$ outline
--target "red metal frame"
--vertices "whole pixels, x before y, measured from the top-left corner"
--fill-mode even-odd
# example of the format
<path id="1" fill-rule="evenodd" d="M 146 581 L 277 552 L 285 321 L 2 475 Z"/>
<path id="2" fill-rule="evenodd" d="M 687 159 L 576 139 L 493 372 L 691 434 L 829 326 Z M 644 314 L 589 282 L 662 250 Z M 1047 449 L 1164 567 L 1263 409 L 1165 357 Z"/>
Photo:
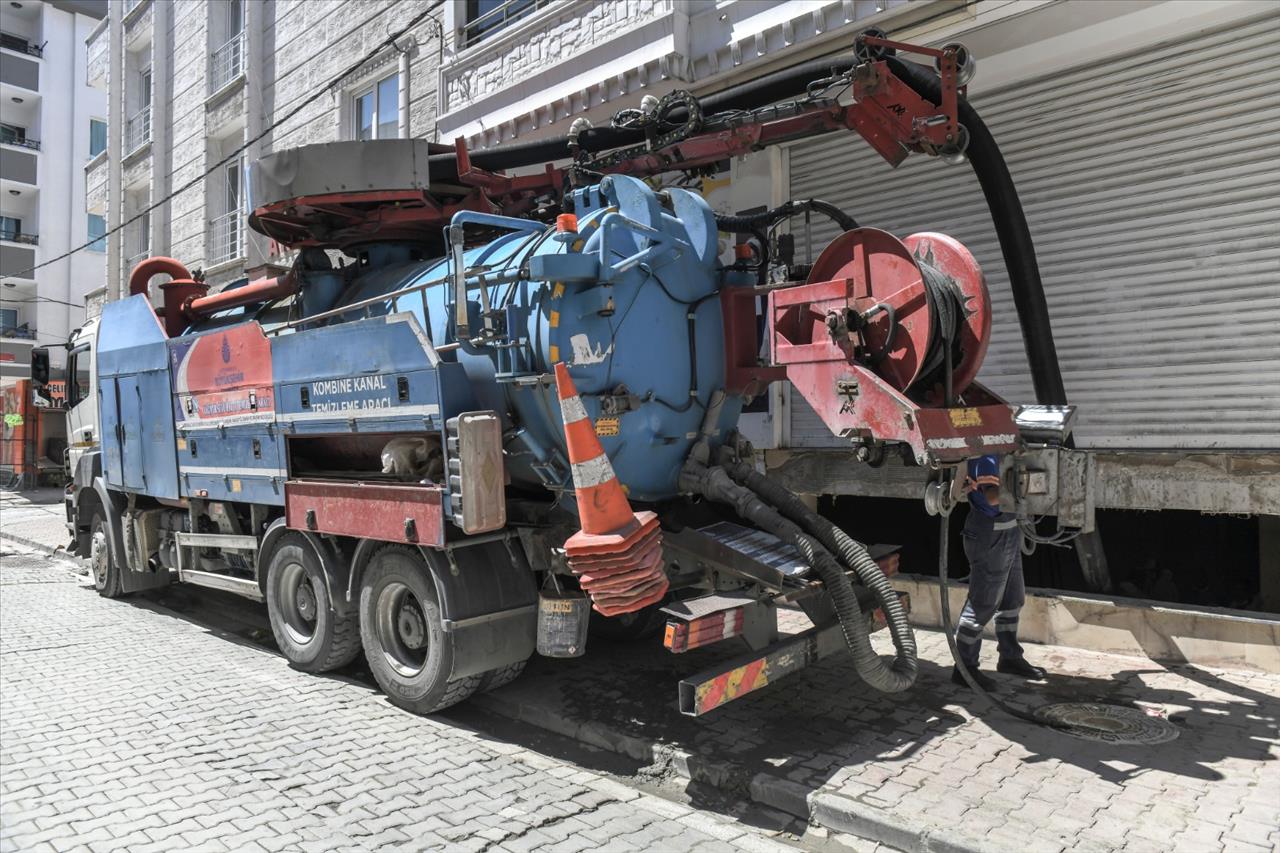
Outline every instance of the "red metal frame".
<path id="1" fill-rule="evenodd" d="M 296 530 L 442 548 L 445 544 L 443 488 L 432 486 L 310 480 L 290 480 L 285 483 L 286 526 Z"/>
<path id="2" fill-rule="evenodd" d="M 833 433 L 846 438 L 908 443 L 918 459 L 951 464 L 975 455 L 1012 451 L 1018 443 L 1011 407 L 973 381 L 985 353 L 990 327 L 990 302 L 980 269 L 968 251 L 951 238 L 934 234 L 911 235 L 905 242 L 877 229 L 857 229 L 839 237 L 819 256 L 807 284 L 774 290 L 769 295 L 768 324 L 773 361 L 784 367 L 787 377 Z M 962 403 L 946 407 L 945 388 L 917 388 L 925 352 L 935 333 L 919 263 L 924 263 L 950 277 L 963 300 L 966 315 L 960 325 L 961 362 L 952 369 L 952 395 Z M 893 322 L 881 305 L 894 308 Z"/>
<path id="3" fill-rule="evenodd" d="M 965 90 L 957 85 L 956 49 L 937 50 L 866 36 L 865 42 L 939 58 L 943 102 L 937 106 L 922 98 L 893 74 L 885 60 L 866 63 L 854 69 L 851 104 L 827 103 L 779 120 L 750 122 L 727 129 L 701 134 L 599 169 L 603 172 L 648 176 L 703 167 L 773 145 L 844 129 L 854 129 L 891 164 L 898 165 L 910 150 L 937 153 L 956 143 L 960 133 L 957 111 L 958 95 Z M 542 171 L 517 177 L 481 169 L 472 164 L 464 141 L 455 140 L 458 184 L 470 189 L 462 198 L 447 204 L 423 190 L 346 192 L 290 199 L 256 209 L 251 220 L 269 237 L 289 247 L 349 245 L 372 239 L 418 239 L 441 228 L 461 209 L 517 216 L 529 212 L 537 196 L 560 190 L 566 183 L 567 171 L 548 162 Z"/>

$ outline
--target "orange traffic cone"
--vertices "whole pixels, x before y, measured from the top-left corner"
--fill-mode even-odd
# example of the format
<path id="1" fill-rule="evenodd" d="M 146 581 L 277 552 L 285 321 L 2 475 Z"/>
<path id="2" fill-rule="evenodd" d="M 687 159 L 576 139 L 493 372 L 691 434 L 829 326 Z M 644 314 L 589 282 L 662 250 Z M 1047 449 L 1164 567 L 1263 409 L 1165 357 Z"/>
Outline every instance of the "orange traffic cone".
<path id="1" fill-rule="evenodd" d="M 576 390 L 565 364 L 555 364 L 556 379 L 582 529 L 565 543 L 567 561 L 582 587 L 591 596 L 594 609 L 608 616 L 634 611 L 661 600 L 668 590 L 661 548 L 661 532 L 656 514 L 649 512 L 633 512 Z"/>

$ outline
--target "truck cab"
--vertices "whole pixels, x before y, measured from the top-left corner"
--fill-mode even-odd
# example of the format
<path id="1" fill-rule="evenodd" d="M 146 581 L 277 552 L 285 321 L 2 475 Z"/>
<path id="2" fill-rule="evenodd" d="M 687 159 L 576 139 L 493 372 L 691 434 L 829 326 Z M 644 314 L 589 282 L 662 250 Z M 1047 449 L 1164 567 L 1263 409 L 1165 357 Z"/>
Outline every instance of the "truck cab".
<path id="1" fill-rule="evenodd" d="M 72 538 L 69 549 L 71 553 L 87 554 L 88 530 L 78 531 L 81 505 L 87 491 L 92 492 L 94 479 L 101 472 L 99 415 L 96 375 L 95 351 L 100 319 L 94 316 L 72 334 L 64 345 L 67 351 L 64 381 L 52 377 L 47 347 L 32 350 L 32 369 L 33 389 L 37 398 L 47 405 L 63 405 L 66 413 L 67 454 L 64 460 L 66 480 L 64 498 L 68 530 Z"/>

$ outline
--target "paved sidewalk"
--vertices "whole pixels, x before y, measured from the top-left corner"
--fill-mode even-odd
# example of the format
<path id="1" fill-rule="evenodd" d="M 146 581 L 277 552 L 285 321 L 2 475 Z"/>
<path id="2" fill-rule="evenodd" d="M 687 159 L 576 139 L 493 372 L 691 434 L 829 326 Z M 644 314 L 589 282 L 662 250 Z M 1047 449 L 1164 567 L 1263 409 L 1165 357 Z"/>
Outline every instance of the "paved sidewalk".
<path id="1" fill-rule="evenodd" d="M 0 491 L 0 536 L 27 545 L 45 553 L 65 555 L 66 548 L 70 541 L 70 537 L 65 526 L 65 512 L 62 489 L 56 488 L 41 488 L 27 491 Z"/>
<path id="2" fill-rule="evenodd" d="M 481 851 L 782 850 L 790 848 L 727 818 L 642 793 L 592 772 L 437 719 L 400 712 L 373 690 L 345 678 L 306 675 L 292 670 L 274 653 L 213 632 L 148 604 L 104 600 L 83 586 L 65 563 L 9 551 L 0 563 L 0 851 L 256 851 L 405 849 Z"/>
<path id="3" fill-rule="evenodd" d="M 1118 746 L 1085 741 L 1009 717 L 949 683 L 950 657 L 943 634 L 917 630 L 922 671 L 916 687 L 898 696 L 879 695 L 861 683 L 847 657 L 838 656 L 701 718 L 683 717 L 675 705 L 677 680 L 728 656 L 728 650 L 703 649 L 675 657 L 648 643 L 613 646 L 593 641 L 585 658 L 559 662 L 535 657 L 523 678 L 481 700 L 485 707 L 581 740 L 641 757 L 646 752 L 668 761 L 685 777 L 717 784 L 831 828 L 908 850 L 1053 851 L 1280 851 L 1280 676 L 1180 666 L 1164 667 L 1150 661 L 1048 646 L 1029 646 L 1028 656 L 1053 672 L 1049 684 L 1018 689 L 1009 677 L 998 675 L 1006 699 L 1028 706 L 1060 701 L 1101 701 L 1140 706 L 1168 716 L 1182 730 L 1178 740 L 1154 747 Z M 887 631 L 876 634 L 877 648 L 889 652 Z"/>

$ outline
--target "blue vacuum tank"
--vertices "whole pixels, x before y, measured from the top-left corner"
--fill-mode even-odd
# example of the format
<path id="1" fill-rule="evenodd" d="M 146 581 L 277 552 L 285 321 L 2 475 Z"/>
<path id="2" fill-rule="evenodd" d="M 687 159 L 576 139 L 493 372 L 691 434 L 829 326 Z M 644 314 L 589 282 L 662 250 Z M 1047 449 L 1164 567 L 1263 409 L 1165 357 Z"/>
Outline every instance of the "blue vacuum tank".
<path id="1" fill-rule="evenodd" d="M 565 362 L 618 477 L 633 500 L 658 501 L 676 496 L 678 473 L 692 445 L 704 430 L 714 447 L 735 427 L 743 399 L 725 395 L 725 350 L 719 292 L 724 275 L 718 261 L 718 235 L 713 212 L 699 195 L 679 188 L 657 193 L 642 180 L 616 174 L 571 194 L 577 223 L 561 218 L 563 231 L 536 221 L 467 213 L 456 214 L 448 232 L 457 247 L 452 257 L 432 262 L 413 262 L 394 245 L 369 248 L 370 268 L 343 293 L 336 307 L 365 302 L 380 295 L 409 289 L 410 294 L 368 306 L 369 313 L 412 312 L 446 361 L 456 360 L 465 370 L 480 406 L 503 413 L 507 434 L 508 469 L 515 484 L 559 489 L 568 481 L 564 437 L 554 382 L 550 378 L 556 362 Z M 465 270 L 466 308 L 457 307 L 457 260 Z M 460 241 L 499 231 L 488 243 L 463 249 Z"/>

